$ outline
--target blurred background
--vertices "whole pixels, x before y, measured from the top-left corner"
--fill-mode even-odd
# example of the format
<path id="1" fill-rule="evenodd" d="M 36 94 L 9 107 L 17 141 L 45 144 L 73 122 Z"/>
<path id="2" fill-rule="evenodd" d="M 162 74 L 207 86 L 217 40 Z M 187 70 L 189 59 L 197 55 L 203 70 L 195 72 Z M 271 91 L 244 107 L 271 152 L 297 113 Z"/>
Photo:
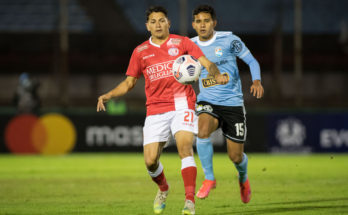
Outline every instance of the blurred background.
<path id="1" fill-rule="evenodd" d="M 1 135 L 0 152 L 43 153 L 42 147 L 55 135 L 68 136 L 68 140 L 60 140 L 54 144 L 70 141 L 64 149 L 49 151 L 48 154 L 72 151 L 118 151 L 141 150 L 143 120 L 145 116 L 144 78 L 142 78 L 134 89 L 124 97 L 108 103 L 108 113 L 95 113 L 97 97 L 109 90 L 125 78 L 125 74 L 132 51 L 136 46 L 150 37 L 145 27 L 145 10 L 152 5 L 161 5 L 167 8 L 171 22 L 171 33 L 185 35 L 191 37 L 196 36 L 191 25 L 192 17 L 191 12 L 198 5 L 204 3 L 212 5 L 217 13 L 218 24 L 215 30 L 232 31 L 242 39 L 260 63 L 265 96 L 262 100 L 257 100 L 249 94 L 251 78 L 247 65 L 240 61 L 239 65 L 248 117 L 248 140 L 246 146 L 250 151 L 265 152 L 337 152 L 348 151 L 348 28 L 348 2 L 344 0 L 238 0 L 99 0 L 0 0 L 0 99 Z M 45 122 L 46 133 L 37 144 L 26 142 L 31 139 L 33 125 L 27 125 L 28 119 L 17 118 L 23 114 L 33 114 L 32 122 L 40 120 Z M 58 119 L 73 125 L 67 130 L 72 131 L 71 138 L 63 128 L 59 135 L 56 128 Z M 223 139 L 216 133 L 217 148 L 224 150 Z M 22 143 L 35 146 L 31 149 L 23 150 Z M 18 139 L 22 128 L 25 138 Z M 58 118 L 49 118 L 53 113 L 58 114 Z M 49 120 L 45 121 L 47 113 Z"/>

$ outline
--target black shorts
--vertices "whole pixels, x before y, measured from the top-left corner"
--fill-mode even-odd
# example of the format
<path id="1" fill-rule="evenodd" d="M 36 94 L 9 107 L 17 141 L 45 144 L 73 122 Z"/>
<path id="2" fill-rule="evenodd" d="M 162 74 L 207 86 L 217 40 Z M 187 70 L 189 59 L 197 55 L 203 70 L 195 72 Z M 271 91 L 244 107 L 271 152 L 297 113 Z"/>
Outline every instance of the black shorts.
<path id="1" fill-rule="evenodd" d="M 211 115 L 219 120 L 219 127 L 221 127 L 224 136 L 234 142 L 243 144 L 246 139 L 247 128 L 246 130 L 246 123 L 245 110 L 244 106 L 226 106 L 214 105 L 207 102 L 202 101 L 197 103 L 196 110 L 196 115 L 200 115 L 202 113 L 206 113 Z"/>

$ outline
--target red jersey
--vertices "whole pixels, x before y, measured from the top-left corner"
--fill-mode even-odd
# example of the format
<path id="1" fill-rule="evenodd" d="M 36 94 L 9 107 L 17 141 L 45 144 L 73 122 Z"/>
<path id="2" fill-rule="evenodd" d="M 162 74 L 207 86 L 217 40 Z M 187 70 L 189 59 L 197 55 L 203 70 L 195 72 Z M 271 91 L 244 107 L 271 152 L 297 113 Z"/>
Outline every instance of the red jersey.
<path id="1" fill-rule="evenodd" d="M 203 55 L 203 54 L 199 47 L 187 37 L 171 34 L 170 34 L 168 39 L 160 46 L 151 42 L 151 38 L 135 48 L 132 54 L 126 75 L 139 78 L 142 73 L 145 78 L 145 87 L 147 115 L 151 115 L 188 108 L 194 110 L 195 107 L 196 97 L 195 93 L 191 85 L 185 85 L 181 84 L 174 79 L 172 71 L 172 65 L 176 58 L 182 55 L 187 54 L 191 55 L 197 59 Z"/>

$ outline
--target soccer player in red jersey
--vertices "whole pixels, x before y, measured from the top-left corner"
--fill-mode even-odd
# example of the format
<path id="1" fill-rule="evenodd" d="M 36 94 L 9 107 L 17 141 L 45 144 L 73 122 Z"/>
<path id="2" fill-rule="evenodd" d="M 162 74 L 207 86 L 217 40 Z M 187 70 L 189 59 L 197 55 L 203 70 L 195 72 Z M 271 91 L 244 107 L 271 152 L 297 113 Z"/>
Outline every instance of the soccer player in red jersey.
<path id="1" fill-rule="evenodd" d="M 143 129 L 144 135 L 144 159 L 148 172 L 152 179 L 159 187 L 154 203 L 154 210 L 155 214 L 161 214 L 165 206 L 165 202 L 169 191 L 169 187 L 165 177 L 162 164 L 159 160 L 163 147 L 168 140 L 171 134 L 174 136 L 181 161 L 181 171 L 185 189 L 185 204 L 182 214 L 195 214 L 194 196 L 195 192 L 197 170 L 193 155 L 192 144 L 193 146 L 194 136 L 197 132 L 197 119 L 194 111 L 196 99 L 195 93 L 191 85 L 183 85 L 177 82 L 172 75 L 172 64 L 177 57 L 184 54 L 189 54 L 197 58 L 200 62 L 216 80 L 219 84 L 224 84 L 228 81 L 226 77 L 221 75 L 217 67 L 205 57 L 197 45 L 192 42 L 189 38 L 169 33 L 170 22 L 168 19 L 166 9 L 157 5 L 156 7 L 150 7 L 146 12 L 146 28 L 151 34 L 149 40 L 144 42 L 134 49 L 130 61 L 126 74 L 126 79 L 119 84 L 112 90 L 98 98 L 97 111 L 105 111 L 104 103 L 114 97 L 119 97 L 124 95 L 134 87 L 139 77 L 143 75 L 145 79 L 145 92 L 147 99 L 146 103 L 147 113 Z"/>

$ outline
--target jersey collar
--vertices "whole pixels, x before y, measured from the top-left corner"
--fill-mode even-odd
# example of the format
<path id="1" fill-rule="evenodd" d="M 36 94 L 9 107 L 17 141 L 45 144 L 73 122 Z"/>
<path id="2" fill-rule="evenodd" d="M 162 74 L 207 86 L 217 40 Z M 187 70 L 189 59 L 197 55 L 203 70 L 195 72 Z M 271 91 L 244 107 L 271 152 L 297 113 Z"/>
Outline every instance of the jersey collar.
<path id="1" fill-rule="evenodd" d="M 208 46 L 212 44 L 216 39 L 216 35 L 217 35 L 216 31 L 214 31 L 214 35 L 213 36 L 210 40 L 206 41 L 202 41 L 198 38 L 200 37 L 198 37 L 197 41 L 200 46 Z"/>
<path id="2" fill-rule="evenodd" d="M 162 46 L 157 44 L 156 44 L 152 42 L 152 35 L 149 39 L 149 43 L 154 46 L 159 48 Z M 166 43 L 167 43 L 170 38 L 170 33 L 168 37 L 166 40 L 162 45 Z"/>

